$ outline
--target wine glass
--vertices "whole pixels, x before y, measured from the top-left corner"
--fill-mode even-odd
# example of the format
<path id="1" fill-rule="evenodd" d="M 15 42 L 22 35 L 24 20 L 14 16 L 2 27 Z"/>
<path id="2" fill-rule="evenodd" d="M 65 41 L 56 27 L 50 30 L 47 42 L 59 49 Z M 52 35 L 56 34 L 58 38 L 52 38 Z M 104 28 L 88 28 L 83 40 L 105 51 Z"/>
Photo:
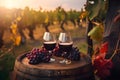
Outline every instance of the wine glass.
<path id="1" fill-rule="evenodd" d="M 53 49 L 56 47 L 56 41 L 55 37 L 52 33 L 48 32 L 45 32 L 43 36 L 43 41 L 44 39 L 43 44 L 45 49 L 48 50 L 49 54 L 53 55 L 52 54 Z M 51 58 L 50 61 L 55 61 L 55 59 Z"/>
<path id="2" fill-rule="evenodd" d="M 73 42 L 69 33 L 61 32 L 59 36 L 58 44 L 60 52 L 62 52 L 62 56 L 65 58 L 61 61 L 59 62 L 61 63 L 67 63 L 68 62 L 67 58 L 69 54 L 69 53 L 72 49 Z"/>

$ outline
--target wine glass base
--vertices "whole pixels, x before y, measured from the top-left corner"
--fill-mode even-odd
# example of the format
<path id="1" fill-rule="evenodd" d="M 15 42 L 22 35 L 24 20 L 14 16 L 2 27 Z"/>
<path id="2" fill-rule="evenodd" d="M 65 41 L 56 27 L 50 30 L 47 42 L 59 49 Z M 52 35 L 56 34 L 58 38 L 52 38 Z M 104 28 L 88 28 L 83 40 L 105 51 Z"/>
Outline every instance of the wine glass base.
<path id="1" fill-rule="evenodd" d="M 54 58 L 50 58 L 50 62 L 54 62 L 56 60 Z"/>
<path id="2" fill-rule="evenodd" d="M 66 60 L 64 59 L 60 61 L 58 62 L 60 63 L 65 63 Z"/>
<path id="3" fill-rule="evenodd" d="M 67 64 L 71 64 L 71 60 L 64 59 L 61 61 L 58 62 L 60 63 L 64 64 L 63 63 Z"/>

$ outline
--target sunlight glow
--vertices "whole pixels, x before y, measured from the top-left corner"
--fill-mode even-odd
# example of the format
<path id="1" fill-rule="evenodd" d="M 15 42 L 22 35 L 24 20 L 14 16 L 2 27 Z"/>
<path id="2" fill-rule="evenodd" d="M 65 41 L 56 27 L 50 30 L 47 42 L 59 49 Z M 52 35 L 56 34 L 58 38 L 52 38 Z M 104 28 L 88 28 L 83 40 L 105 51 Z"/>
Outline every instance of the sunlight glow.
<path id="1" fill-rule="evenodd" d="M 14 1 L 10 0 L 5 0 L 4 5 L 6 8 L 11 8 L 9 9 L 14 8 L 16 8 L 14 7 L 18 4 Z"/>
<path id="2" fill-rule="evenodd" d="M 11 9 L 14 8 L 19 8 L 23 9 L 27 6 L 30 8 L 38 10 L 36 9 L 40 9 L 41 6 L 44 10 L 52 10 L 59 6 L 61 6 L 67 10 L 72 9 L 70 8 L 74 9 L 81 10 L 81 9 L 86 1 L 87 0 L 0 0 L 0 8 L 1 6 L 4 7 Z"/>

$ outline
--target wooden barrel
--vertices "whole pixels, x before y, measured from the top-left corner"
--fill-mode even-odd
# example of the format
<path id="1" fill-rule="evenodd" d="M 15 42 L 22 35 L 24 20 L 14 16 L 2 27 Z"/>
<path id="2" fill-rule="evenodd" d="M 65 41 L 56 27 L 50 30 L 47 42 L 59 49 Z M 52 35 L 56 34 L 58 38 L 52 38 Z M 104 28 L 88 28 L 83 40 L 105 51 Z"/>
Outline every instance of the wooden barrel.
<path id="1" fill-rule="evenodd" d="M 36 65 L 32 65 L 27 62 L 30 61 L 26 58 L 26 54 L 21 54 L 23 55 L 18 56 L 15 63 L 14 70 L 16 74 L 16 80 L 95 80 L 94 77 L 93 69 L 92 66 L 90 58 L 87 56 L 81 57 L 81 60 L 79 61 L 72 61 L 72 63 L 70 64 L 59 63 L 60 59 L 61 60 L 63 59 L 58 57 L 53 57 L 57 60 L 55 62 L 43 63 L 38 64 Z"/>

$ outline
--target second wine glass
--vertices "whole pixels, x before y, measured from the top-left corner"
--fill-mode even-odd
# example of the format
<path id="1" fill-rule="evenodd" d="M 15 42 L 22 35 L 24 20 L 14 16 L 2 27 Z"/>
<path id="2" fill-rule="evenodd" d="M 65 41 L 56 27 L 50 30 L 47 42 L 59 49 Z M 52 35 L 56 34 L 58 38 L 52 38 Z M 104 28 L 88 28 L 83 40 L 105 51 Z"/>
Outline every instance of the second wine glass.
<path id="1" fill-rule="evenodd" d="M 43 41 L 44 39 L 43 43 L 44 47 L 49 53 L 49 54 L 53 55 L 52 54 L 53 49 L 56 47 L 56 41 L 55 37 L 52 33 L 48 32 L 45 32 L 43 36 Z M 51 58 L 51 61 L 54 61 L 56 59 Z"/>
<path id="2" fill-rule="evenodd" d="M 69 33 L 65 33 L 61 32 L 59 36 L 58 44 L 60 52 L 62 52 L 62 56 L 65 58 L 61 61 L 59 62 L 62 63 L 67 63 L 68 62 L 67 58 L 69 54 L 69 53 L 72 49 L 73 42 L 71 37 Z"/>

